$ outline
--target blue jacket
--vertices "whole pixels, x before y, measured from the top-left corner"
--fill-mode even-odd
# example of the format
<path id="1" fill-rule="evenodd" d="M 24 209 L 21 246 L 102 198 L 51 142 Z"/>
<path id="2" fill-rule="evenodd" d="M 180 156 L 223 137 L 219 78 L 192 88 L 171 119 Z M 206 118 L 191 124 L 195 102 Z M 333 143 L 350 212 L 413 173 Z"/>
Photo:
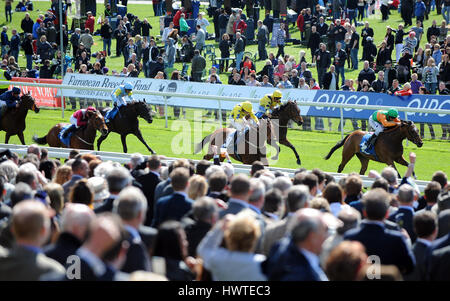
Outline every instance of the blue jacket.
<path id="1" fill-rule="evenodd" d="M 32 29 L 33 39 L 38 39 L 39 37 L 37 32 L 38 28 L 39 30 L 40 24 L 41 23 L 35 22 L 33 25 Z"/>
<path id="2" fill-rule="evenodd" d="M 267 261 L 263 263 L 263 270 L 270 281 L 319 281 L 321 280 L 318 274 L 311 266 L 305 257 L 289 238 L 285 237 L 273 246 L 269 254 Z"/>
<path id="3" fill-rule="evenodd" d="M 346 240 L 352 240 L 361 242 L 365 246 L 367 254 L 379 256 L 382 265 L 396 265 L 402 274 L 407 274 L 413 271 L 415 264 L 415 258 L 411 249 L 407 244 L 406 240 L 400 232 L 389 230 L 384 226 L 376 224 L 362 222 L 359 228 L 349 230 L 345 233 L 344 238 Z"/>
<path id="4" fill-rule="evenodd" d="M 1 45 L 4 46 L 9 45 L 9 41 L 8 36 L 6 32 L 2 31 L 1 34 Z"/>
<path id="5" fill-rule="evenodd" d="M 423 1 L 419 2 L 416 2 L 415 9 L 415 16 L 424 16 L 426 9 L 426 7 Z"/>
<path id="6" fill-rule="evenodd" d="M 0 100 L 5 101 L 7 105 L 8 108 L 15 107 L 19 99 L 19 97 L 15 98 L 12 94 L 12 91 L 7 91 L 0 95 Z"/>
<path id="7" fill-rule="evenodd" d="M 173 220 L 180 221 L 183 216 L 191 210 L 194 201 L 186 196 L 180 193 L 176 192 L 172 194 L 161 198 L 157 201 L 155 209 L 154 216 L 152 223 L 152 227 L 157 228 L 159 225 L 168 220 Z"/>
<path id="8" fill-rule="evenodd" d="M 10 49 L 14 51 L 14 50 L 19 51 L 19 47 L 21 42 L 20 38 L 18 34 L 11 36 L 10 45 Z"/>
<path id="9" fill-rule="evenodd" d="M 415 209 L 411 208 L 413 210 L 409 210 L 405 208 L 399 208 L 397 211 L 390 215 L 388 219 L 391 221 L 401 225 L 401 227 L 405 229 L 410 237 L 413 244 L 416 240 L 416 234 L 415 234 L 413 226 L 414 210 Z"/>

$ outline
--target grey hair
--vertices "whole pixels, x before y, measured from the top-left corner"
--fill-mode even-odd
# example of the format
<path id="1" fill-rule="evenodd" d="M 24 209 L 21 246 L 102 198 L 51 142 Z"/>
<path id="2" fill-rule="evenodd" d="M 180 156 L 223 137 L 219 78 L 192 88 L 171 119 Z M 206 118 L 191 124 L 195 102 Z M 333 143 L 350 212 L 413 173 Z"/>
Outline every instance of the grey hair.
<path id="1" fill-rule="evenodd" d="M 322 213 L 316 209 L 306 208 L 307 209 L 302 209 L 297 212 L 296 215 L 289 224 L 288 228 L 290 231 L 291 237 L 294 243 L 297 244 L 305 241 L 311 232 L 318 232 L 320 229 L 323 223 L 321 219 L 322 217 Z"/>
<path id="2" fill-rule="evenodd" d="M 337 232 L 342 235 L 347 231 L 349 230 L 357 227 L 361 219 L 361 214 L 355 209 L 352 207 L 346 206 L 342 208 L 337 217 L 343 222 L 343 225 L 337 229 Z"/>
<path id="3" fill-rule="evenodd" d="M 277 177 L 274 181 L 272 187 L 280 190 L 283 192 L 287 191 L 289 189 L 293 186 L 292 182 L 289 177 L 281 176 L 281 177 Z"/>
<path id="4" fill-rule="evenodd" d="M 131 220 L 137 217 L 140 212 L 146 212 L 147 208 L 147 200 L 145 196 L 139 188 L 133 187 L 127 187 L 121 191 L 118 197 L 114 202 L 113 212 L 117 213 L 122 219 L 126 221 Z"/>
<path id="5" fill-rule="evenodd" d="M 144 162 L 144 156 L 142 154 L 138 153 L 133 153 L 131 157 L 130 162 L 133 166 L 134 167 L 138 166 L 139 165 Z"/>
<path id="6" fill-rule="evenodd" d="M 205 172 L 205 177 L 209 182 L 209 178 L 211 177 L 211 175 L 217 172 L 223 172 L 223 168 L 222 170 L 221 166 L 216 165 L 212 165 L 207 168 Z"/>
<path id="7" fill-rule="evenodd" d="M 296 185 L 292 187 L 287 191 L 287 204 L 289 212 L 294 212 L 298 210 L 298 209 L 305 208 L 306 205 L 310 197 L 309 190 L 309 188 L 305 185 Z"/>
<path id="8" fill-rule="evenodd" d="M 18 166 L 13 162 L 9 160 L 6 161 L 0 164 L 0 176 L 2 176 L 10 183 L 14 183 L 19 170 Z"/>
<path id="9" fill-rule="evenodd" d="M 115 167 L 107 174 L 106 179 L 108 183 L 109 191 L 112 192 L 119 192 L 126 187 L 131 183 L 131 176 L 129 171 L 123 167 L 119 166 L 121 167 Z"/>
<path id="10" fill-rule="evenodd" d="M 223 170 L 227 176 L 229 180 L 234 174 L 234 169 L 233 165 L 232 165 L 229 163 L 225 163 L 220 166 L 224 169 Z"/>
<path id="11" fill-rule="evenodd" d="M 255 203 L 259 201 L 260 199 L 264 197 L 265 191 L 265 187 L 264 183 L 257 178 L 253 178 L 251 179 L 250 180 L 250 186 L 251 194 L 249 198 L 249 202 L 251 203 Z"/>
<path id="12" fill-rule="evenodd" d="M 90 223 L 95 219 L 95 215 L 91 209 L 87 205 L 78 203 L 70 203 L 66 205 L 66 206 L 61 216 L 61 224 L 62 232 L 67 232 L 71 233 L 73 226 L 77 226 L 89 227 Z"/>
<path id="13" fill-rule="evenodd" d="M 389 184 L 397 184 L 397 173 L 395 169 L 393 167 L 389 166 L 385 168 L 384 168 L 381 174 L 381 176 L 387 180 Z"/>
<path id="14" fill-rule="evenodd" d="M 264 174 L 262 175 L 258 178 L 265 186 L 266 191 L 270 190 L 271 188 L 272 190 L 272 185 L 273 179 L 270 178 L 270 176 L 268 176 Z"/>
<path id="15" fill-rule="evenodd" d="M 217 211 L 218 213 L 218 207 L 215 202 L 213 198 L 204 196 L 198 199 L 194 202 L 192 207 L 193 215 L 197 221 L 206 221 L 212 217 Z"/>
<path id="16" fill-rule="evenodd" d="M 398 190 L 398 200 L 402 203 L 410 203 L 414 201 L 415 192 L 413 187 L 411 185 L 407 184 L 403 185 L 402 184 Z"/>

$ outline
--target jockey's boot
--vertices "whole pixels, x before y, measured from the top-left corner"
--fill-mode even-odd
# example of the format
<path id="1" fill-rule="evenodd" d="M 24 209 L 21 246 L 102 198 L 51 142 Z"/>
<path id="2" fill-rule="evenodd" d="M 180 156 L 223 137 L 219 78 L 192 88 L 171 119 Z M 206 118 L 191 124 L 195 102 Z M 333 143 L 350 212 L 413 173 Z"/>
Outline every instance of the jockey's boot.
<path id="1" fill-rule="evenodd" d="M 62 135 L 62 138 L 67 138 L 68 136 L 71 132 L 75 132 L 77 128 L 73 123 L 69 128 L 66 129 Z"/>

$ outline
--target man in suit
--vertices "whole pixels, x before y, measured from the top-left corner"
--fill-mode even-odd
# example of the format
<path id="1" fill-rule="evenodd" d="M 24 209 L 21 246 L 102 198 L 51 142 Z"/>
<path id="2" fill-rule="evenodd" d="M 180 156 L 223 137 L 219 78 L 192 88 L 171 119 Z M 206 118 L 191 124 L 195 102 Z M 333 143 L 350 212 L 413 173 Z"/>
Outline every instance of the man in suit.
<path id="1" fill-rule="evenodd" d="M 416 239 L 416 235 L 413 228 L 413 223 L 414 211 L 413 204 L 415 196 L 415 192 L 413 187 L 409 184 L 405 184 L 399 187 L 397 197 L 397 201 L 398 199 L 400 205 L 397 211 L 391 214 L 388 219 L 393 222 L 395 222 L 401 227 L 405 229 L 410 237 L 412 242 L 414 243 Z"/>
<path id="2" fill-rule="evenodd" d="M 238 174 L 232 178 L 230 189 L 230 197 L 228 201 L 228 209 L 224 210 L 219 213 L 221 219 L 227 214 L 237 214 L 241 211 L 245 209 L 249 209 L 248 199 L 249 199 L 251 191 L 250 190 L 250 181 L 247 175 L 242 174 Z"/>
<path id="3" fill-rule="evenodd" d="M 226 192 L 224 192 L 228 179 L 226 173 L 221 171 L 217 171 L 219 172 L 215 172 L 208 177 L 207 178 L 209 189 L 209 191 L 208 196 L 215 199 L 219 199 L 225 202 L 229 201 Z"/>
<path id="4" fill-rule="evenodd" d="M 334 91 L 339 90 L 338 77 L 338 76 L 335 71 L 335 66 L 333 65 L 331 65 L 329 71 L 323 75 L 323 89 L 325 90 L 329 90 Z"/>
<path id="5" fill-rule="evenodd" d="M 400 272 L 407 274 L 413 271 L 415 263 L 415 259 L 411 249 L 407 243 L 405 238 L 400 232 L 396 231 L 388 230 L 383 222 L 387 216 L 389 205 L 388 201 L 389 195 L 386 191 L 380 188 L 375 188 L 367 193 L 363 198 L 364 206 L 363 213 L 366 219 L 362 221 L 360 227 L 350 230 L 344 235 L 344 239 L 349 240 L 355 240 L 360 242 L 365 246 L 367 254 L 378 256 L 382 265 L 396 265 Z"/>
<path id="6" fill-rule="evenodd" d="M 88 229 L 90 224 L 95 218 L 95 213 L 87 205 L 81 204 L 74 204 L 70 203 L 66 205 L 61 218 L 61 232 L 56 243 L 47 247 L 44 251 L 45 255 L 57 261 L 62 265 L 66 265 L 68 257 L 75 254 L 77 249 L 82 245 L 88 234 Z"/>
<path id="7" fill-rule="evenodd" d="M 37 281 L 47 274 L 55 274 L 62 278 L 65 274 L 64 267 L 56 261 L 44 255 L 41 248 L 46 242 L 50 235 L 50 215 L 47 209 L 43 203 L 35 200 L 24 201 L 16 205 L 13 210 L 12 221 L 12 230 L 16 243 L 12 249 L 8 251 L 0 251 L 0 281 Z"/>
<path id="8" fill-rule="evenodd" d="M 196 257 L 197 255 L 197 247 L 201 241 L 209 231 L 216 223 L 218 219 L 218 213 L 219 209 L 215 202 L 213 198 L 207 197 L 203 197 L 198 199 L 193 203 L 192 210 L 192 218 L 187 217 L 183 218 L 182 222 L 186 233 L 186 237 L 188 242 L 188 252 L 189 256 Z"/>
<path id="9" fill-rule="evenodd" d="M 268 26 L 263 25 L 263 24 L 262 20 L 258 20 L 257 25 L 258 30 L 257 31 L 258 48 L 258 52 L 259 60 L 266 60 L 268 57 L 266 48 L 267 40 L 269 33 L 267 27 Z"/>
<path id="10" fill-rule="evenodd" d="M 287 209 L 288 212 L 285 218 L 268 226 L 264 234 L 263 238 L 262 249 L 262 253 L 267 256 L 269 253 L 273 245 L 287 234 L 287 227 L 291 219 L 294 215 L 296 211 L 307 207 L 307 204 L 309 197 L 310 199 L 308 186 L 302 185 L 295 185 L 288 190 L 286 201 Z"/>
<path id="11" fill-rule="evenodd" d="M 142 189 L 145 196 L 147 200 L 147 212 L 145 222 L 144 224 L 147 226 L 151 225 L 153 217 L 155 199 L 154 198 L 155 190 L 157 186 L 161 181 L 159 171 L 161 167 L 161 162 L 159 156 L 155 155 L 152 155 L 147 162 L 147 166 L 149 169 L 149 173 L 139 176 L 136 180 L 142 185 Z"/>
<path id="12" fill-rule="evenodd" d="M 319 265 L 319 256 L 321 252 L 322 245 L 327 236 L 327 225 L 323 213 L 318 210 L 309 208 L 299 209 L 293 216 L 292 220 L 289 224 L 291 230 L 289 237 L 285 237 L 272 248 L 267 260 L 262 267 L 269 280 L 276 281 L 327 281 L 327 277 Z"/>
<path id="13" fill-rule="evenodd" d="M 155 191 L 154 197 L 155 205 L 156 207 L 156 203 L 161 197 L 169 195 L 173 193 L 173 189 L 171 183 L 171 179 L 170 175 L 172 171 L 179 167 L 184 167 L 189 169 L 191 167 L 190 166 L 189 162 L 185 159 L 179 159 L 169 166 L 169 178 L 164 181 L 161 182 L 156 186 Z"/>
<path id="14" fill-rule="evenodd" d="M 417 211 L 417 213 L 424 211 L 428 211 L 432 210 L 433 206 L 437 204 L 437 199 L 441 191 L 441 184 L 435 181 L 430 181 L 427 185 L 424 190 L 424 199 L 425 207 L 422 209 Z M 420 202 L 420 198 L 419 201 L 419 206 L 421 205 Z"/>
<path id="15" fill-rule="evenodd" d="M 188 188 L 188 183 L 190 175 L 189 170 L 183 167 L 179 167 L 174 169 L 170 175 L 172 187 L 174 191 L 174 193 L 159 199 L 156 204 L 152 226 L 156 228 L 166 220 L 173 220 L 180 221 L 185 214 L 191 210 L 192 206 L 193 200 L 188 197 L 186 192 Z"/>
<path id="16" fill-rule="evenodd" d="M 428 248 L 436 237 L 438 232 L 437 222 L 437 218 L 436 214 L 430 211 L 423 211 L 415 215 L 413 219 L 414 230 L 417 236 L 417 239 L 412 248 L 414 255 L 416 259 L 416 265 L 414 270 L 412 273 L 405 276 L 405 280 L 412 281 L 417 281 L 426 280 L 426 262 L 427 250 Z"/>
<path id="17" fill-rule="evenodd" d="M 105 212 L 111 212 L 113 208 L 113 204 L 122 190 L 131 184 L 131 176 L 129 171 L 123 167 L 115 167 L 107 173 L 106 179 L 108 184 L 108 188 L 111 196 L 104 200 L 102 205 L 101 205 L 94 210 L 95 213 L 98 214 Z"/>
<path id="18" fill-rule="evenodd" d="M 76 159 L 72 164 L 71 169 L 72 167 L 72 176 L 70 180 L 63 184 L 65 202 L 67 203 L 69 201 L 68 198 L 70 190 L 76 183 L 77 181 L 81 179 L 86 178 L 89 176 L 89 166 L 87 162 L 83 159 Z"/>
<path id="19" fill-rule="evenodd" d="M 150 271 L 150 261 L 147 249 L 139 233 L 139 229 L 145 220 L 147 207 L 147 201 L 143 193 L 137 187 L 128 187 L 121 191 L 118 197 L 114 202 L 114 206 L 113 211 L 119 215 L 124 225 L 125 230 L 129 233 L 128 238 L 129 247 L 127 253 L 126 260 L 121 270 L 124 272 L 129 273 L 140 270 L 143 271 Z"/>
<path id="20" fill-rule="evenodd" d="M 326 46 L 324 43 L 320 43 L 319 48 L 314 55 L 313 59 L 313 63 L 315 63 L 317 68 L 319 85 L 323 88 L 323 78 L 326 71 L 330 66 L 331 64 L 331 57 L 330 52 L 326 50 Z"/>

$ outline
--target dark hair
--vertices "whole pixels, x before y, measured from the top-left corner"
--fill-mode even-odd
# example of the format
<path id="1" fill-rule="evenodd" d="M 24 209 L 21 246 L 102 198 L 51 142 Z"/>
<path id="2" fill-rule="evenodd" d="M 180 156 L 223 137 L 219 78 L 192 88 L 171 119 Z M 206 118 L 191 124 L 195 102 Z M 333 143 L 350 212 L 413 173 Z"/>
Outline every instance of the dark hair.
<path id="1" fill-rule="evenodd" d="M 177 260 L 184 260 L 184 255 L 182 249 L 180 232 L 184 230 L 180 222 L 170 220 L 161 224 L 158 229 L 158 232 L 155 239 L 155 245 L 154 249 L 153 256 L 157 256 Z"/>
<path id="2" fill-rule="evenodd" d="M 19 170 L 19 171 L 16 177 L 16 183 L 22 183 L 20 182 L 27 184 L 31 187 L 36 178 L 35 174 L 31 171 L 23 170 Z"/>
<path id="3" fill-rule="evenodd" d="M 221 172 L 216 172 L 209 177 L 208 184 L 211 192 L 220 192 L 224 189 L 226 185 L 228 180 L 226 174 Z"/>
<path id="4" fill-rule="evenodd" d="M 71 166 L 74 173 L 78 171 L 79 170 L 81 170 L 83 165 L 83 160 L 84 162 L 86 161 L 80 158 L 77 158 L 72 164 Z"/>
<path id="5" fill-rule="evenodd" d="M 373 183 L 371 187 L 372 190 L 376 188 L 380 188 L 388 192 L 389 188 L 389 184 L 387 180 L 383 178 L 379 177 L 381 178 L 376 179 Z"/>
<path id="6" fill-rule="evenodd" d="M 39 171 L 44 171 L 44 174 L 47 179 L 52 180 L 52 169 L 53 171 L 56 167 L 56 164 L 51 160 L 47 160 L 42 162 L 41 162 L 39 166 Z"/>
<path id="7" fill-rule="evenodd" d="M 325 179 L 325 173 L 319 169 L 317 168 L 316 168 L 311 171 L 311 172 L 317 176 L 318 178 L 318 184 L 322 183 Z"/>
<path id="8" fill-rule="evenodd" d="M 11 200 L 11 206 L 13 207 L 23 200 L 27 200 L 32 198 L 32 190 L 30 186 L 27 184 L 22 182 L 15 185 L 15 188 L 11 194 L 10 198 Z"/>
<path id="9" fill-rule="evenodd" d="M 424 192 L 427 204 L 428 203 L 436 203 L 437 199 L 438 196 L 441 191 L 441 186 L 438 182 L 434 181 L 430 181 L 432 182 L 429 182 L 424 190 Z"/>
<path id="10" fill-rule="evenodd" d="M 245 175 L 241 174 L 236 174 L 231 181 L 231 186 L 230 188 L 231 194 L 238 195 L 247 194 L 250 190 L 250 182 L 249 178 Z"/>
<path id="11" fill-rule="evenodd" d="M 360 177 L 355 175 L 352 175 L 347 178 L 345 182 L 345 191 L 347 196 L 357 196 L 361 193 L 362 185 L 362 181 Z"/>
<path id="12" fill-rule="evenodd" d="M 252 163 L 250 174 L 253 175 L 256 171 L 265 169 L 265 168 L 262 162 L 260 161 L 256 161 Z"/>
<path id="13" fill-rule="evenodd" d="M 148 167 L 153 170 L 158 169 L 161 165 L 161 161 L 158 155 L 152 155 L 148 160 Z"/>
<path id="14" fill-rule="evenodd" d="M 413 219 L 414 232 L 416 233 L 419 238 L 424 238 L 429 236 L 436 230 L 437 224 L 437 217 L 435 213 L 430 211 L 424 211 L 415 215 Z"/>
<path id="15" fill-rule="evenodd" d="M 69 199 L 71 203 L 79 203 L 87 205 L 91 205 L 94 200 L 94 191 L 91 185 L 89 184 L 87 179 L 79 179 L 71 189 L 69 193 Z"/>
<path id="16" fill-rule="evenodd" d="M 282 192 L 278 189 L 277 188 L 273 188 L 266 193 L 264 199 L 263 211 L 267 212 L 272 213 L 276 212 L 279 208 L 283 201 L 283 199 Z"/>
<path id="17" fill-rule="evenodd" d="M 442 171 L 437 171 L 433 174 L 432 179 L 432 181 L 436 181 L 437 182 L 441 185 L 441 189 L 442 189 L 446 186 L 447 182 L 447 178 L 446 174 Z"/>
<path id="18" fill-rule="evenodd" d="M 190 176 L 189 171 L 187 168 L 181 167 L 177 167 L 179 168 L 176 168 L 170 173 L 171 183 L 174 191 L 178 191 L 183 190 L 186 188 Z"/>
<path id="19" fill-rule="evenodd" d="M 371 220 L 382 221 L 386 217 L 386 213 L 389 207 L 389 195 L 386 191 L 381 188 L 375 188 L 364 195 L 363 200 L 364 209 L 366 213 L 368 219 Z"/>
<path id="20" fill-rule="evenodd" d="M 316 175 L 312 173 L 308 173 L 301 179 L 301 183 L 294 183 L 294 185 L 301 184 L 308 186 L 308 187 L 310 191 L 319 184 L 318 178 L 317 175 Z"/>
<path id="21" fill-rule="evenodd" d="M 202 160 L 198 162 L 196 168 L 196 174 L 204 176 L 207 169 L 207 168 L 211 166 L 211 162 L 210 162 L 206 160 Z"/>
<path id="22" fill-rule="evenodd" d="M 334 183 L 330 183 L 330 184 L 326 186 L 323 192 L 323 194 L 322 196 L 327 200 L 329 204 L 334 203 L 341 203 L 342 201 L 342 191 L 341 187 L 338 184 Z"/>

